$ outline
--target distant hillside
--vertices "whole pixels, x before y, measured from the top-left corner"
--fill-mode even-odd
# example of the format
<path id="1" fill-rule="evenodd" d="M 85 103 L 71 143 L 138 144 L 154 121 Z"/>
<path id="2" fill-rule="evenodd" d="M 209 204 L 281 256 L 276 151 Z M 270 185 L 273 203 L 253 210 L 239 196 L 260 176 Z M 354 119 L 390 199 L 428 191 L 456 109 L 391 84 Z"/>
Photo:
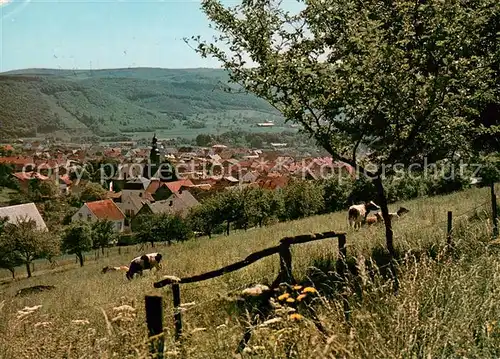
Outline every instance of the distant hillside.
<path id="1" fill-rule="evenodd" d="M 91 70 L 73 70 L 29 69 L 0 73 L 0 139 L 20 137 L 30 137 L 62 131 L 71 135 L 90 135 L 109 136 L 124 133 L 151 131 L 161 129 L 201 128 L 211 124 L 232 123 L 237 126 L 237 120 L 247 125 L 269 120 L 274 120 L 277 124 L 283 122 L 282 116 L 265 101 L 252 95 L 224 92 L 220 83 L 227 84 L 228 74 L 222 69 L 173 69 L 135 68 L 133 69 Z"/>

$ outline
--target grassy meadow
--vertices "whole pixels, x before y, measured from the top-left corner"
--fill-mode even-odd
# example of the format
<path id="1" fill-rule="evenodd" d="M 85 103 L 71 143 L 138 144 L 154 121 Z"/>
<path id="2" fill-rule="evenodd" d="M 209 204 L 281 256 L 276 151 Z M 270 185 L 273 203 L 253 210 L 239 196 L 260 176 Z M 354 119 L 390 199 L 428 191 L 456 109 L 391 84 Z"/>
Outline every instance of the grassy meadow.
<path id="1" fill-rule="evenodd" d="M 110 249 L 109 255 L 96 260 L 91 253 L 84 267 L 80 268 L 71 257 L 59 261 L 59 266 L 52 270 L 41 261 L 33 278 L 11 281 L 6 279 L 0 289 L 0 359 L 38 358 L 148 358 L 147 333 L 144 309 L 144 295 L 158 294 L 164 296 L 166 341 L 165 357 L 202 358 L 231 358 L 243 334 L 246 317 L 234 314 L 233 305 L 228 302 L 228 295 L 255 283 L 271 283 L 279 273 L 278 255 L 270 256 L 241 270 L 199 283 L 181 285 L 181 303 L 190 303 L 182 314 L 185 335 L 182 347 L 176 347 L 173 340 L 172 296 L 169 288 L 155 289 L 152 283 L 164 275 L 189 276 L 212 270 L 239 260 L 255 251 L 276 245 L 281 237 L 332 230 L 347 231 L 348 257 L 368 258 L 376 246 L 384 246 L 384 227 L 378 225 L 356 231 L 348 230 L 345 211 L 245 231 L 165 246 L 161 244 L 155 248 L 164 254 L 163 269 L 158 273 L 146 271 L 143 277 L 129 282 L 121 272 L 101 274 L 101 269 L 107 265 L 125 265 L 139 253 L 136 247 L 122 248 L 120 256 L 116 248 Z M 400 293 L 395 297 L 390 283 L 379 278 L 372 279 L 360 269 L 359 276 L 363 284 L 363 297 L 351 296 L 351 328 L 345 324 L 342 303 L 317 296 L 316 313 L 328 332 L 326 336 L 321 334 L 307 317 L 294 322 L 282 313 L 283 321 L 256 327 L 243 358 L 287 358 L 286 351 L 291 349 L 294 358 L 383 358 L 500 357 L 500 327 L 495 321 L 500 320 L 500 307 L 496 304 L 500 294 L 500 254 L 496 247 L 487 245 L 491 234 L 491 222 L 483 213 L 490 210 L 488 189 L 473 189 L 451 195 L 426 198 L 391 205 L 390 210 L 395 211 L 402 205 L 411 210 L 406 216 L 394 223 L 395 244 L 401 254 L 409 250 L 423 250 L 431 253 L 445 244 L 447 210 L 454 213 L 454 239 L 457 249 L 454 256 L 441 261 L 424 256 L 417 260 L 406 260 L 400 267 Z M 293 273 L 297 279 L 306 278 L 314 261 L 325 264 L 338 253 L 336 240 L 327 239 L 292 247 Z M 21 297 L 14 296 L 19 289 L 37 284 L 54 285 L 54 290 Z M 42 305 L 32 312 L 18 315 L 19 309 Z M 122 304 L 135 308 L 135 312 L 128 312 Z"/>

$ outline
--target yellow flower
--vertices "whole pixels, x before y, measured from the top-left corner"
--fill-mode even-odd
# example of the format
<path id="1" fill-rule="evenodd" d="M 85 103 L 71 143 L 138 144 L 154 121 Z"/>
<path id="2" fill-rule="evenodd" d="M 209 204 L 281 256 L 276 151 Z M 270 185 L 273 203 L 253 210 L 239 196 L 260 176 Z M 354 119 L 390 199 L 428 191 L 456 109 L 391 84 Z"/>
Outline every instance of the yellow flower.
<path id="1" fill-rule="evenodd" d="M 292 288 L 295 290 L 299 290 L 302 289 L 302 286 L 300 285 L 296 285 Z"/>
<path id="2" fill-rule="evenodd" d="M 486 326 L 487 334 L 490 334 L 494 329 L 495 324 L 496 326 L 496 321 L 492 321 L 491 323 L 487 323 Z"/>
<path id="3" fill-rule="evenodd" d="M 318 291 L 315 288 L 311 287 L 307 287 L 303 289 L 302 293 L 315 293 Z"/>
<path id="4" fill-rule="evenodd" d="M 303 318 L 303 316 L 302 315 L 297 313 L 294 313 L 292 314 L 288 317 L 292 320 L 302 320 Z"/>
<path id="5" fill-rule="evenodd" d="M 287 299 L 290 295 L 289 293 L 285 293 L 281 295 L 278 297 L 278 300 L 282 301 L 283 300 Z"/>
<path id="6" fill-rule="evenodd" d="M 288 298 L 287 297 L 286 302 L 291 303 L 295 302 L 295 299 L 293 298 Z"/>
<path id="7" fill-rule="evenodd" d="M 297 298 L 298 301 L 300 301 L 307 297 L 307 294 L 300 294 Z"/>

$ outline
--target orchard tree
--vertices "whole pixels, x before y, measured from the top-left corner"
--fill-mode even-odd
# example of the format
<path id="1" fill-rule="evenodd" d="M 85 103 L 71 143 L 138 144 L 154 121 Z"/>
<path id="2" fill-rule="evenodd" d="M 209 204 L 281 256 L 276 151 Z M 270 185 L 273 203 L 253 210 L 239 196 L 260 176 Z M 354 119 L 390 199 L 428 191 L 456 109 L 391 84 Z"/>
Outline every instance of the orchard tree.
<path id="1" fill-rule="evenodd" d="M 71 254 L 75 254 L 79 260 L 80 266 L 84 266 L 84 258 L 83 253 L 92 250 L 92 233 L 91 229 L 89 225 L 83 222 L 75 222 L 66 228 L 62 238 L 61 249 L 65 252 Z"/>
<path id="2" fill-rule="evenodd" d="M 91 228 L 92 230 L 92 241 L 94 249 L 101 249 L 102 254 L 104 255 L 104 248 L 108 247 L 117 241 L 117 236 L 114 230 L 114 225 L 112 221 L 105 219 L 99 220 L 93 223 Z"/>
<path id="3" fill-rule="evenodd" d="M 499 0 L 451 1 L 429 0 L 413 1 L 303 0 L 305 8 L 296 15 L 284 10 L 276 0 L 244 0 L 241 5 L 226 8 L 217 0 L 203 0 L 201 7 L 219 35 L 211 43 L 193 35 L 196 51 L 203 57 L 215 57 L 229 71 L 230 81 L 266 100 L 284 114 L 287 120 L 297 123 L 336 160 L 352 165 L 374 181 L 385 224 L 387 246 L 391 259 L 395 256 L 392 228 L 382 179 L 398 164 L 423 163 L 425 158 L 432 163 L 458 152 L 464 157 L 471 152 L 471 133 L 474 138 L 486 131 L 498 132 L 498 127 L 484 128 L 478 120 L 478 103 L 485 103 L 481 99 L 488 98 L 495 103 L 499 102 L 494 90 L 498 83 L 493 71 L 494 53 L 482 50 L 495 47 L 497 28 L 494 19 L 498 17 L 500 4 Z M 360 154 L 359 148 L 366 148 L 370 151 L 363 158 Z"/>
<path id="4" fill-rule="evenodd" d="M 17 262 L 25 265 L 28 278 L 32 276 L 31 265 L 35 259 L 44 258 L 52 259 L 59 251 L 59 239 L 55 236 L 51 235 L 48 231 L 41 229 L 37 226 L 37 222 L 27 217 L 18 220 L 17 223 L 6 223 L 4 227 L 3 240 L 3 245 L 10 249 Z"/>
<path id="5" fill-rule="evenodd" d="M 4 235 L 5 231 L 5 227 L 8 222 L 8 217 L 0 217 L 0 268 L 6 269 L 10 271 L 13 279 L 15 279 L 15 267 L 22 265 L 22 261 L 20 257 L 16 251 L 15 252 L 14 244 L 8 237 Z"/>

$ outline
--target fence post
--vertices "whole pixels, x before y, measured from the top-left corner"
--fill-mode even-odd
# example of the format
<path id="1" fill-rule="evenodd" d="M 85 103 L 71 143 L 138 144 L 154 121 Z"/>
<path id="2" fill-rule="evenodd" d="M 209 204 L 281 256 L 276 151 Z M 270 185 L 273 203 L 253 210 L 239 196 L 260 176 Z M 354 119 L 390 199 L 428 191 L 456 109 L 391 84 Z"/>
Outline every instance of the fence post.
<path id="1" fill-rule="evenodd" d="M 151 339 L 150 348 L 150 352 L 154 358 L 163 359 L 164 345 L 163 318 L 163 304 L 161 296 L 145 296 L 146 317 L 149 337 L 156 337 Z"/>
<path id="2" fill-rule="evenodd" d="M 292 270 L 292 257 L 290 249 L 290 244 L 286 242 L 281 242 L 279 247 L 280 263 L 280 272 L 281 282 L 285 282 L 290 284 L 295 281 L 293 277 Z"/>
<path id="3" fill-rule="evenodd" d="M 453 220 L 452 211 L 448 211 L 447 214 L 447 245 L 450 247 L 452 247 L 452 228 Z"/>
<path id="4" fill-rule="evenodd" d="M 179 340 L 182 334 L 182 325 L 181 310 L 180 306 L 181 302 L 180 295 L 180 287 L 178 283 L 173 283 L 172 286 L 173 301 L 174 311 L 175 336 L 175 340 Z"/>
<path id="5" fill-rule="evenodd" d="M 495 184 L 493 181 L 490 186 L 491 197 L 492 211 L 493 231 L 493 239 L 497 238 L 499 234 L 498 223 L 498 218 L 496 197 L 495 190 Z"/>

